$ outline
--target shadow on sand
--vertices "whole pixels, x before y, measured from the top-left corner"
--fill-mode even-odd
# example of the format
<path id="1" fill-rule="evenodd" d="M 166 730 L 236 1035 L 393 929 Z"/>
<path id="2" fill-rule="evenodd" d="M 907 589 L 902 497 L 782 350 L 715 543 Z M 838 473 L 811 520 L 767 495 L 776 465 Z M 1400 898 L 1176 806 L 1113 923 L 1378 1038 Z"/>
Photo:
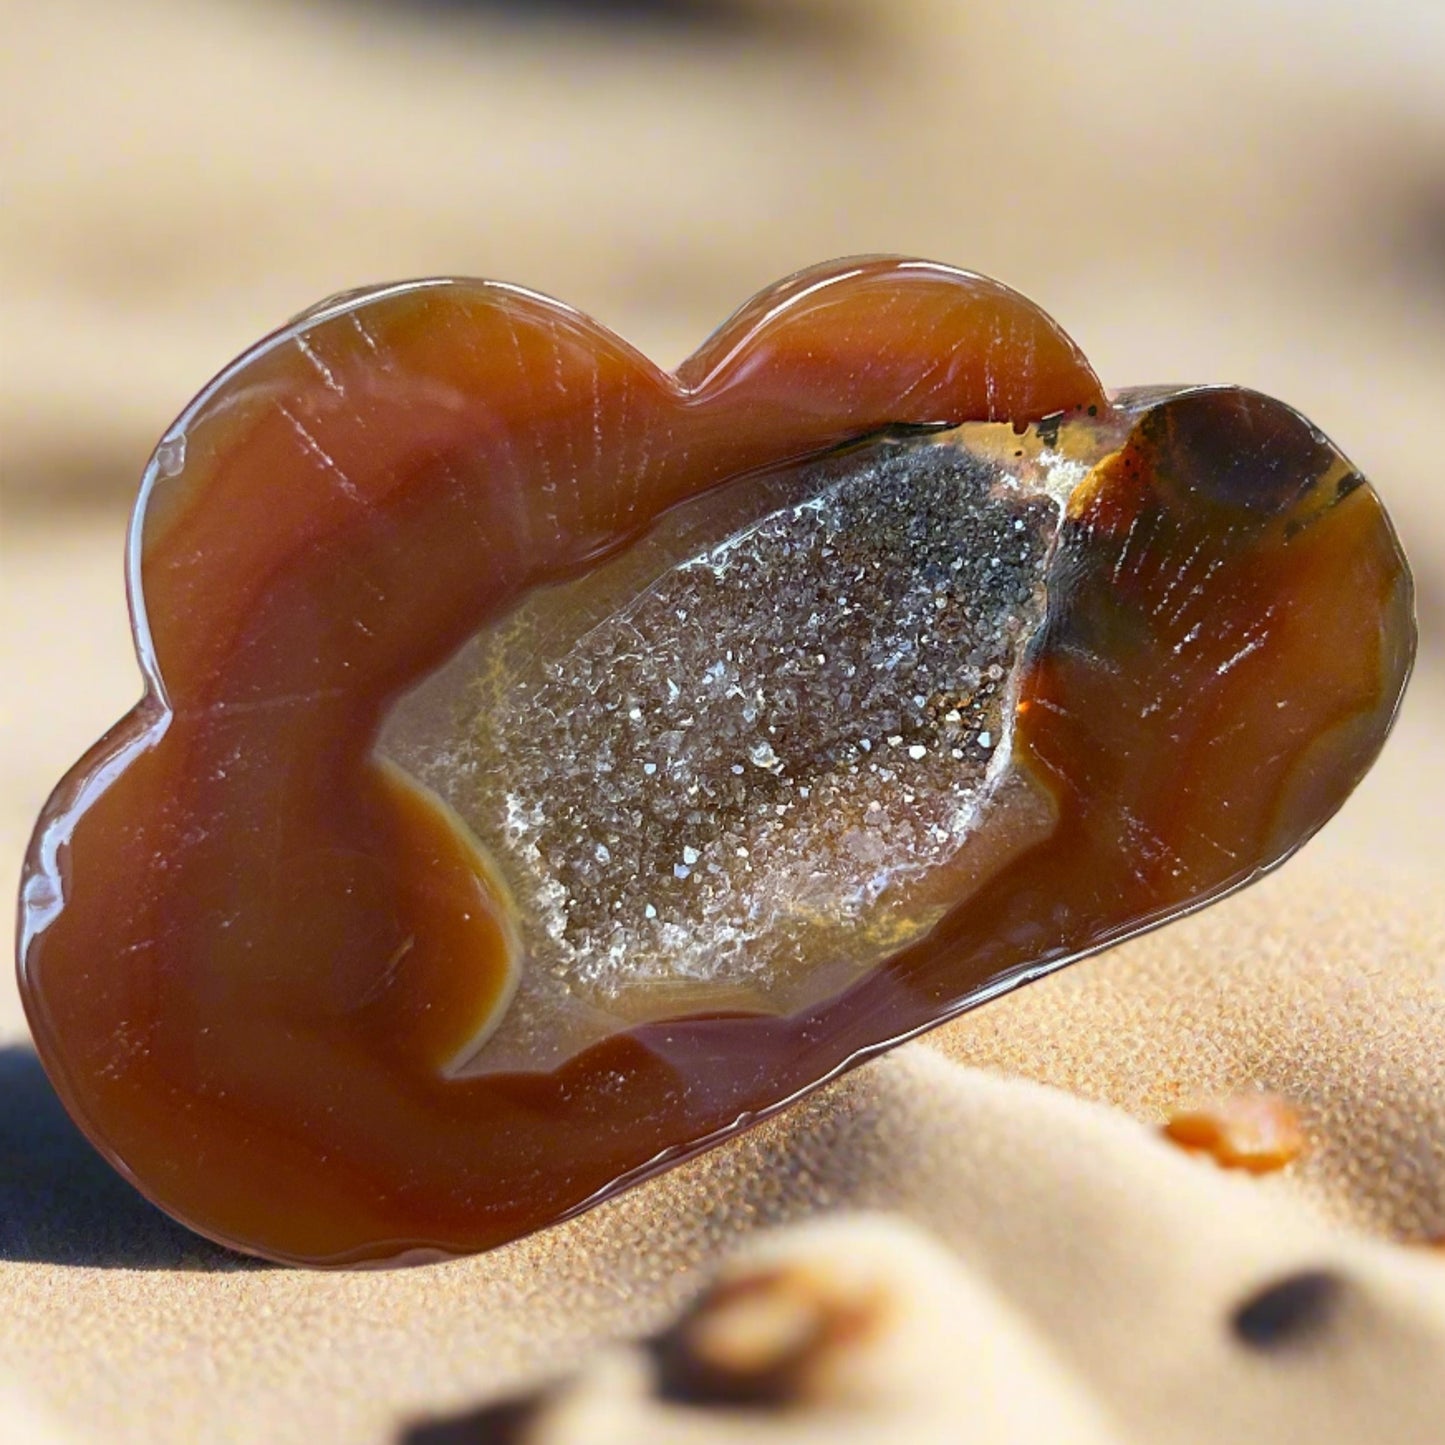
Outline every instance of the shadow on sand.
<path id="1" fill-rule="evenodd" d="M 213 1270 L 252 1267 L 260 1264 L 196 1236 L 147 1201 L 101 1158 L 69 1118 L 30 1048 L 0 1047 L 0 1260 L 44 1262 L 82 1266 L 145 1269 Z"/>

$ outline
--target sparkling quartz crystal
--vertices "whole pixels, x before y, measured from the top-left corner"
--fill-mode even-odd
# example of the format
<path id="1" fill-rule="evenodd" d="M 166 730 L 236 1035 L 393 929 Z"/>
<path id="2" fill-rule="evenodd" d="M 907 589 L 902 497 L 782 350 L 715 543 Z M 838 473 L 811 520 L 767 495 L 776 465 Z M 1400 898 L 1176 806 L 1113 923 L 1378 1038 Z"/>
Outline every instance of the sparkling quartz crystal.
<path id="1" fill-rule="evenodd" d="M 627 556 L 528 601 L 502 625 L 483 634 L 393 713 L 381 747 L 463 817 L 495 865 L 520 918 L 523 968 L 511 1010 L 470 1067 L 532 1067 L 624 1023 L 710 1009 L 786 1013 L 829 996 L 938 921 L 956 887 L 938 883 L 978 827 L 1009 767 L 1017 665 L 1043 614 L 1045 569 L 1062 511 L 1036 461 L 1016 470 L 990 454 L 990 445 L 1023 455 L 1011 428 L 976 426 L 938 438 L 887 438 L 811 464 L 741 481 L 679 508 Z"/>
<path id="2" fill-rule="evenodd" d="M 1409 572 L 1379 498 L 1331 442 L 1283 403 L 1230 386 L 1105 393 L 1075 346 L 1039 308 L 994 282 L 929 262 L 874 257 L 816 267 L 755 297 L 670 376 L 569 307 L 496 282 L 417 282 L 333 298 L 264 340 L 204 389 L 163 438 L 146 473 L 132 528 L 129 583 L 145 696 L 62 780 L 38 821 L 22 882 L 19 980 L 39 1052 L 67 1107 L 97 1146 L 163 1207 L 213 1239 L 280 1260 L 332 1265 L 434 1258 L 487 1248 L 558 1220 L 728 1135 L 851 1065 L 1005 990 L 1226 894 L 1283 861 L 1338 808 L 1385 742 L 1416 643 Z"/>

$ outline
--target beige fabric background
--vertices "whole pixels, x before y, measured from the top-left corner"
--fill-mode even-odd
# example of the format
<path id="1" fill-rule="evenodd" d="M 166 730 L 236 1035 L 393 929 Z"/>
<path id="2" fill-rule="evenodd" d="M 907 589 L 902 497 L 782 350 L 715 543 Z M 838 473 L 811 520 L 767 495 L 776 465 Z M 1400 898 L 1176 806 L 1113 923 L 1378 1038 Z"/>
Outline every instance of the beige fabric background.
<path id="1" fill-rule="evenodd" d="M 1231 379 L 1281 395 L 1312 415 L 1376 482 L 1397 518 L 1421 588 L 1422 662 L 1394 740 L 1360 794 L 1302 857 L 1247 895 L 993 1005 L 846 1079 L 746 1137 L 577 1221 L 486 1257 L 412 1272 L 328 1276 L 244 1266 L 170 1225 L 113 1178 L 69 1130 L 28 1051 L 12 984 L 0 996 L 0 1440 L 388 1442 L 417 1420 L 451 1419 L 549 1382 L 567 1382 L 507 1419 L 539 1440 L 1436 1440 L 1445 1414 L 1445 1255 L 1405 1242 L 1445 1233 L 1445 918 L 1439 886 L 1445 778 L 1445 510 L 1437 494 L 1445 343 L 1445 15 L 1431 0 L 1193 4 L 801 0 L 595 8 L 599 22 L 564 6 L 324 0 L 0 0 L 0 667 L 0 863 L 13 880 L 32 817 L 60 772 L 135 696 L 120 567 L 126 505 L 151 442 L 199 384 L 248 341 L 325 293 L 369 281 L 441 272 L 504 276 L 583 305 L 662 361 L 675 362 L 757 287 L 825 255 L 906 250 L 996 273 L 1045 304 L 1083 344 L 1107 383 Z M 790 1403 L 764 1412 L 666 1400 L 653 1354 L 620 1343 L 665 1330 L 738 1248 L 825 1286 L 882 1290 L 882 1325 L 818 1360 Z M 1277 1177 L 1228 1176 L 1159 1142 L 1151 1127 L 1176 1103 L 1260 1085 L 1296 1100 L 1314 1140 L 1309 1156 Z M 1329 1300 L 1271 1348 L 1244 1344 L 1229 1324 L 1243 1300 L 1302 1269 L 1331 1273 Z"/>

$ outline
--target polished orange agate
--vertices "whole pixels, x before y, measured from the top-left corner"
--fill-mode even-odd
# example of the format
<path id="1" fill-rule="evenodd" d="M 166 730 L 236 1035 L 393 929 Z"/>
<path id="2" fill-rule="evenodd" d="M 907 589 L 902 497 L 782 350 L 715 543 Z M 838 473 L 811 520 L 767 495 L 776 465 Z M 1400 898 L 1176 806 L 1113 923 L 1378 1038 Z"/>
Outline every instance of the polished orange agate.
<path id="1" fill-rule="evenodd" d="M 1409 572 L 1376 494 L 1323 435 L 1282 403 L 1228 386 L 1105 393 L 1072 342 L 1034 305 L 996 283 L 934 263 L 887 258 L 830 263 L 763 292 L 670 376 L 576 311 L 520 288 L 467 280 L 406 284 L 333 298 L 264 340 L 209 385 L 161 440 L 143 483 L 130 548 L 131 603 L 146 696 L 63 780 L 39 821 L 23 878 L 19 975 L 39 1052 L 63 1100 L 96 1145 L 152 1199 L 206 1236 L 273 1259 L 336 1266 L 483 1250 L 553 1222 L 736 1131 L 853 1064 L 992 996 L 1235 889 L 1281 861 L 1334 813 L 1383 745 L 1415 647 Z"/>

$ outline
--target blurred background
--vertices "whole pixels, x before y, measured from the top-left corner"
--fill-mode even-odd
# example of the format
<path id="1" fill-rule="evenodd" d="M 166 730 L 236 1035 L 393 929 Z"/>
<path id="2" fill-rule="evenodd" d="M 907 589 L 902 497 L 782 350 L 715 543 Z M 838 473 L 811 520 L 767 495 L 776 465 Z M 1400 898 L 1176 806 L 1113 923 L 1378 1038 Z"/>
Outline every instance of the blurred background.
<path id="1" fill-rule="evenodd" d="M 822 257 L 865 251 L 911 252 L 995 274 L 1035 298 L 1079 340 L 1107 384 L 1205 380 L 1241 382 L 1284 397 L 1314 418 L 1376 482 L 1398 521 L 1417 573 L 1424 653 L 1404 719 L 1380 769 L 1318 845 L 1393 868 L 1434 867 L 1445 793 L 1445 501 L 1438 494 L 1445 426 L 1445 6 L 1438 0 L 1098 0 L 597 0 L 45 0 L 0 0 L 0 587 L 0 727 L 0 875 L 13 880 L 34 814 L 61 772 L 138 694 L 123 603 L 122 550 L 127 508 L 151 445 L 189 396 L 236 351 L 322 295 L 366 283 L 441 272 L 500 277 L 566 298 L 671 366 L 757 288 Z M 0 984 L 0 1024 L 20 1029 L 10 983 Z"/>

